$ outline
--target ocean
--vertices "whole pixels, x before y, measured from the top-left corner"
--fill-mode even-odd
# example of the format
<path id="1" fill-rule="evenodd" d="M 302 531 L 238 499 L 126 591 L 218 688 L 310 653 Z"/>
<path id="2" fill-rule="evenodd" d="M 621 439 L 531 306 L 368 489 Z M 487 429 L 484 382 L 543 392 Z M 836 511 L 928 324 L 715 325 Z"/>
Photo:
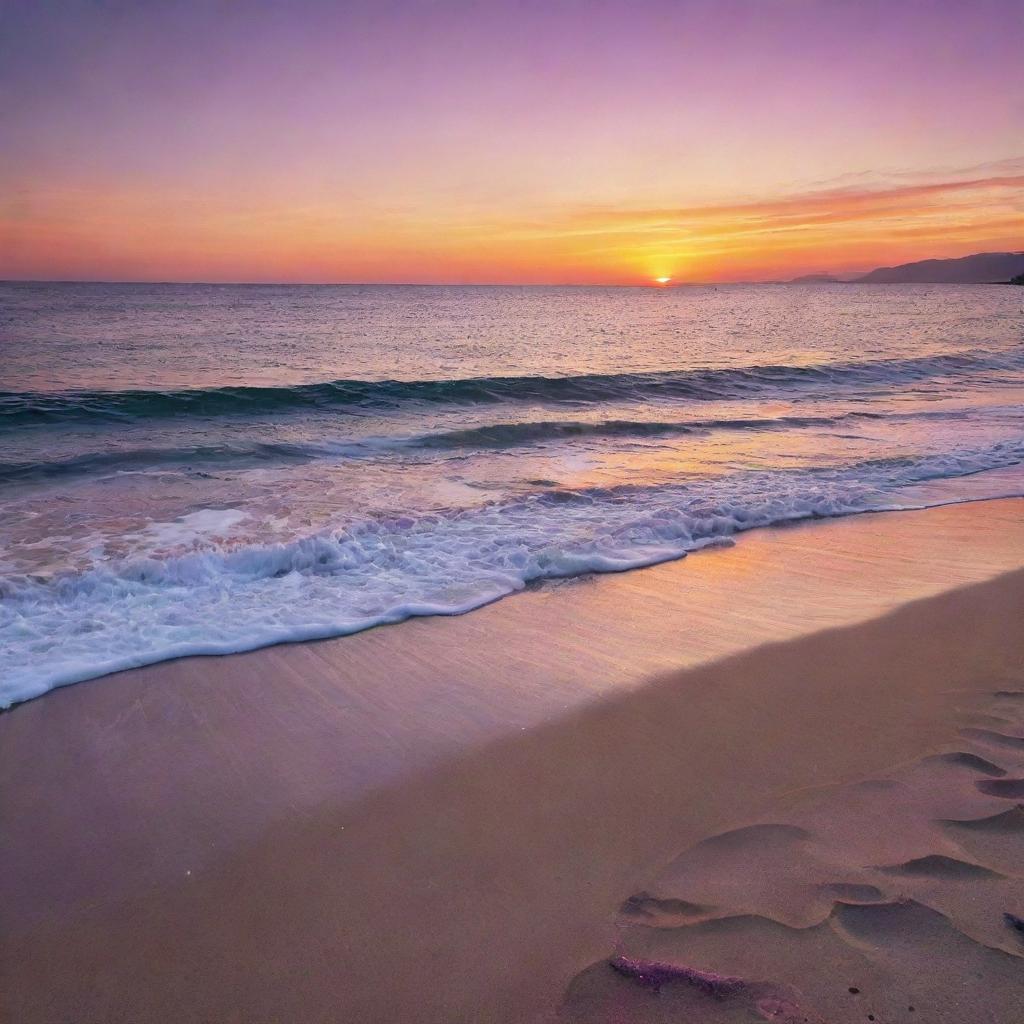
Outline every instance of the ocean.
<path id="1" fill-rule="evenodd" d="M 1019 289 L 995 286 L 744 286 L 656 288 L 7 284 L 0 285 L 0 706 L 35 697 L 54 687 L 182 655 L 231 653 L 280 642 L 341 635 L 419 615 L 463 613 L 545 579 L 640 567 L 734 540 L 746 529 L 792 521 L 1024 494 L 1024 320 Z"/>

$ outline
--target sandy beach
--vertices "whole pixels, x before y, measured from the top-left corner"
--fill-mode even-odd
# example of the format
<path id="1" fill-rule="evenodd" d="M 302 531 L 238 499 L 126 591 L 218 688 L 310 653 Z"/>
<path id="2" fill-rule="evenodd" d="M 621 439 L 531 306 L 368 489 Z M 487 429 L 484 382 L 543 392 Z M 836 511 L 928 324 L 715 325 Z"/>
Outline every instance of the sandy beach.
<path id="1" fill-rule="evenodd" d="M 1024 578 L 1024 500 L 1002 500 L 756 531 L 728 547 L 637 572 L 543 585 L 463 617 L 420 619 L 335 640 L 163 664 L 57 690 L 0 716 L 0 874 L 3 890 L 1 1016 L 15 1022 L 419 1022 L 752 1020 L 1011 1023 L 1024 1000 Z"/>

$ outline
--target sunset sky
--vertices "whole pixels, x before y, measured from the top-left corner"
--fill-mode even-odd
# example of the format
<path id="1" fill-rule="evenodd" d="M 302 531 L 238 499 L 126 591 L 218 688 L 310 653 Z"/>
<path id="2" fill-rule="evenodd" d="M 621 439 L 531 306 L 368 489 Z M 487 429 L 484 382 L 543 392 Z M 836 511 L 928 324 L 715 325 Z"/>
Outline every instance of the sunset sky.
<path id="1" fill-rule="evenodd" d="M 815 271 L 848 272 L 921 258 L 1024 248 L 1024 4 L 1021 0 L 945 2 L 757 0 L 742 2 L 378 2 L 28 3 L 0 1 L 0 278 L 200 281 L 632 283 L 780 278 Z"/>

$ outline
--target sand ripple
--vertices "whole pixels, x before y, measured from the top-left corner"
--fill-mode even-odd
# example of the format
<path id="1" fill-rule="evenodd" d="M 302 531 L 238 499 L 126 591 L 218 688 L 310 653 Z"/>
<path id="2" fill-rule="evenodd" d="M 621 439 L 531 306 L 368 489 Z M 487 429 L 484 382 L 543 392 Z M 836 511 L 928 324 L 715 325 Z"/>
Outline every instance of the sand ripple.
<path id="1" fill-rule="evenodd" d="M 1024 803 L 1024 703 L 1024 691 L 1014 686 L 965 703 L 962 726 L 949 746 L 883 776 L 780 799 L 774 816 L 712 836 L 681 852 L 645 889 L 626 899 L 619 912 L 620 941 L 611 965 L 599 962 L 577 976 L 563 1003 L 561 1019 L 588 1024 L 698 1020 L 708 1022 L 749 1020 L 850 1022 L 919 1020 L 931 1024 L 1017 1021 L 1024 1001 Z M 732 988 L 696 984 L 694 978 L 727 978 Z M 659 984 L 641 983 L 655 975 Z"/>

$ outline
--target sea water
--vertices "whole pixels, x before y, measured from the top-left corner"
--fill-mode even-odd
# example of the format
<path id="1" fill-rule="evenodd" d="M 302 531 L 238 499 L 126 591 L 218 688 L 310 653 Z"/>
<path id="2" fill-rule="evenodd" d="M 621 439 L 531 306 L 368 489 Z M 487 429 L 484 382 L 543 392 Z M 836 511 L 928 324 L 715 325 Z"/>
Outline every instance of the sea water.
<path id="1" fill-rule="evenodd" d="M 0 704 L 6 706 L 68 683 L 181 655 L 236 652 L 282 641 L 341 635 L 415 615 L 463 613 L 544 578 L 626 569 L 676 558 L 759 525 L 1024 493 L 1024 322 L 1019 289 L 997 286 L 755 286 L 632 288 L 2 284 L 0 288 Z"/>

